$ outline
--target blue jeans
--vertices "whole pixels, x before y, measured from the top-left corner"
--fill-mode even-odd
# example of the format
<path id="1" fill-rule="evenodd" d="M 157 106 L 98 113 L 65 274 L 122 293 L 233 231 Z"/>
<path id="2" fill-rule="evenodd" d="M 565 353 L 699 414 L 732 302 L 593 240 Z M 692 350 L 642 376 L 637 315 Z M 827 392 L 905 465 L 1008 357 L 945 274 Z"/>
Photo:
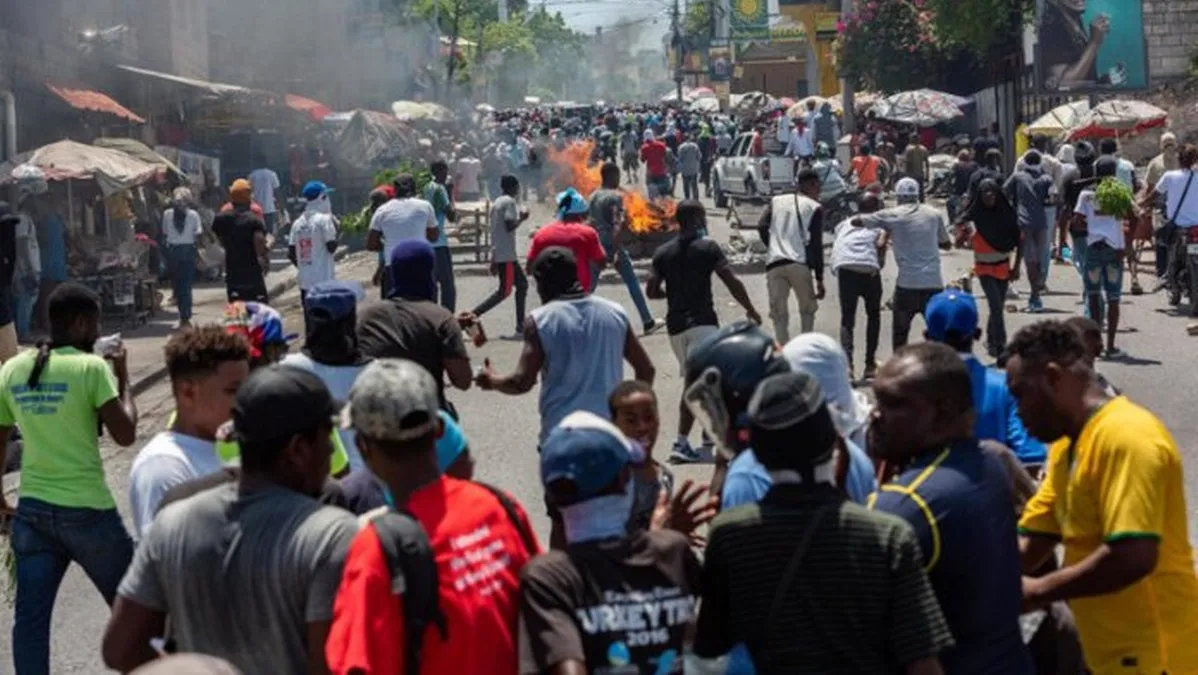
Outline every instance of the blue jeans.
<path id="1" fill-rule="evenodd" d="M 435 246 L 434 250 L 435 256 L 434 262 L 436 279 L 439 289 L 440 304 L 452 312 L 456 310 L 456 288 L 453 271 L 452 253 L 448 246 Z"/>
<path id="2" fill-rule="evenodd" d="M 173 290 L 176 300 L 179 317 L 181 321 L 190 321 L 192 316 L 193 284 L 196 262 L 196 249 L 194 245 L 174 245 L 167 247 Z"/>
<path id="3" fill-rule="evenodd" d="M 644 294 L 632 265 L 631 259 L 627 251 L 622 248 L 612 256 L 615 268 L 624 282 L 639 314 L 643 325 L 647 326 L 653 321 L 653 317 L 648 307 Z M 605 251 L 612 252 L 614 243 L 610 233 L 599 232 L 599 236 Z M 592 292 L 596 292 L 600 272 L 599 268 L 592 268 Z"/>
<path id="4" fill-rule="evenodd" d="M 13 318 L 18 337 L 23 340 L 30 338 L 32 327 L 32 317 L 38 298 L 38 288 L 36 284 L 32 290 L 26 290 L 22 288 L 23 282 L 15 281 L 13 288 Z"/>
<path id="5" fill-rule="evenodd" d="M 120 582 L 131 562 L 134 549 L 132 541 L 115 509 L 104 510 L 57 506 L 27 497 L 20 499 L 12 526 L 11 543 L 16 559 L 17 586 L 12 637 L 14 669 L 17 675 L 49 675 L 49 644 L 51 617 L 60 584 L 71 561 L 79 564 L 108 604 L 112 605 Z"/>
<path id="6" fill-rule="evenodd" d="M 1087 250 L 1087 235 L 1078 234 L 1070 232 L 1070 236 L 1072 244 L 1071 253 L 1071 260 L 1076 270 L 1082 278 L 1084 287 L 1085 267 L 1085 261 Z M 1089 304 L 1083 292 L 1083 315 L 1087 318 L 1091 318 L 1090 313 Z"/>
<path id="7" fill-rule="evenodd" d="M 1124 265 L 1123 260 L 1123 251 L 1112 247 L 1103 240 L 1092 246 L 1088 246 L 1084 269 L 1083 280 L 1087 310 L 1090 305 L 1090 299 L 1096 297 L 1100 299 L 1105 296 L 1106 303 L 1098 302 L 1098 316 L 1088 315 L 1102 326 L 1105 315 L 1106 305 L 1119 302 L 1121 298 Z"/>

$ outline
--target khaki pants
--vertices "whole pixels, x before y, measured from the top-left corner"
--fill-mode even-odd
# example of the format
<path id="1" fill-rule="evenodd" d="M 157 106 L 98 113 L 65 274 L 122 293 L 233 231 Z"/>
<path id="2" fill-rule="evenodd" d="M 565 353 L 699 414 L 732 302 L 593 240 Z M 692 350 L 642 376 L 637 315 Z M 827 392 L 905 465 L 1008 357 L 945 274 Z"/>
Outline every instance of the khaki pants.
<path id="1" fill-rule="evenodd" d="M 15 323 L 11 322 L 0 327 L 0 363 L 3 363 L 17 354 L 19 349 L 15 327 Z"/>
<path id="2" fill-rule="evenodd" d="M 767 284 L 770 317 L 774 325 L 777 341 L 784 346 L 789 340 L 789 313 L 788 306 L 789 296 L 792 291 L 798 301 L 801 323 L 801 332 L 806 333 L 814 330 L 814 321 L 818 306 L 814 281 L 809 267 L 799 263 L 786 263 L 767 270 Z"/>

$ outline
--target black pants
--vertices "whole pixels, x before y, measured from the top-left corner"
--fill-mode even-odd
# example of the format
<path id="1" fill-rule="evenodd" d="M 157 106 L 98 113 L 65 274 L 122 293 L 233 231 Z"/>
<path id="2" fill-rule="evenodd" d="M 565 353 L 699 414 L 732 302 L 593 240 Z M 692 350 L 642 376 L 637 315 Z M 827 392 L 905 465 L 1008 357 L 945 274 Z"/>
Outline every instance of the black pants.
<path id="1" fill-rule="evenodd" d="M 896 350 L 907 344 L 911 325 L 916 316 L 921 316 L 929 300 L 943 289 L 938 288 L 930 289 L 913 289 L 896 287 L 893 304 L 892 348 Z"/>
<path id="2" fill-rule="evenodd" d="M 269 299 L 264 279 L 255 283 L 237 284 L 227 284 L 227 298 L 228 302 L 240 301 L 245 302 L 252 301 L 264 303 L 269 303 Z"/>
<path id="3" fill-rule="evenodd" d="M 863 299 L 866 313 L 866 364 L 876 364 L 876 356 L 880 332 L 880 311 L 882 292 L 882 283 L 880 275 L 842 269 L 837 272 L 838 279 L 841 314 L 840 337 L 842 345 L 851 363 L 854 351 L 854 335 L 856 312 L 859 299 Z"/>
<path id="4" fill-rule="evenodd" d="M 495 264 L 499 283 L 498 288 L 494 292 L 475 308 L 473 312 L 476 316 L 480 316 L 492 309 L 509 296 L 514 289 L 516 294 L 515 303 L 516 318 L 515 331 L 518 335 L 523 329 L 528 285 L 528 281 L 518 262 L 501 262 Z"/>
<path id="5" fill-rule="evenodd" d="M 1001 354 L 1005 347 L 1007 339 L 1005 324 L 1005 302 L 1009 284 L 1009 280 L 1002 280 L 988 276 L 977 276 L 986 299 L 989 311 L 986 333 L 986 341 L 988 352 L 991 356 L 996 357 Z"/>
<path id="6" fill-rule="evenodd" d="M 699 199 L 698 180 L 698 175 L 686 175 L 682 175 L 684 199 Z"/>
<path id="7" fill-rule="evenodd" d="M 1172 225 L 1165 225 L 1154 232 L 1155 255 L 1155 265 L 1158 278 L 1163 279 L 1168 279 L 1170 270 L 1171 245 L 1177 230 L 1176 226 Z"/>

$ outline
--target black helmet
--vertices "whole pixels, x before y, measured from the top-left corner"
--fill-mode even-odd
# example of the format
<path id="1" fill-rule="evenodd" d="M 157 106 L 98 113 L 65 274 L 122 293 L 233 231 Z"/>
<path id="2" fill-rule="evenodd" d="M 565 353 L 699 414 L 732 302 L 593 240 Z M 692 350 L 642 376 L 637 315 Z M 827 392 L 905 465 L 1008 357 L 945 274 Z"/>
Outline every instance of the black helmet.
<path id="1" fill-rule="evenodd" d="M 747 321 L 741 321 L 723 327 L 694 346 L 686 358 L 686 388 L 684 400 L 708 433 L 734 452 L 744 446 L 737 432 L 746 428 L 745 412 L 749 401 L 759 383 L 768 376 L 789 371 L 789 366 L 773 338 L 756 325 Z"/>

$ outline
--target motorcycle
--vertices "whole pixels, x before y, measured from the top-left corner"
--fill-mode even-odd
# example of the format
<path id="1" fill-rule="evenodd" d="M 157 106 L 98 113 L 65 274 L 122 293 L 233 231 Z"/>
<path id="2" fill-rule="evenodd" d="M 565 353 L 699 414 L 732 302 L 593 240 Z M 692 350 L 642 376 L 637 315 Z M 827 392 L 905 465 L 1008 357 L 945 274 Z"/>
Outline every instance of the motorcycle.
<path id="1" fill-rule="evenodd" d="M 857 215 L 862 194 L 862 190 L 848 189 L 828 199 L 821 204 L 825 215 L 823 220 L 824 230 L 829 233 L 833 231 L 838 224 Z"/>
<path id="2" fill-rule="evenodd" d="M 1172 252 L 1169 303 L 1173 307 L 1179 304 L 1183 293 L 1189 295 L 1190 305 L 1190 315 L 1198 317 L 1198 227 L 1176 228 L 1172 237 Z"/>

